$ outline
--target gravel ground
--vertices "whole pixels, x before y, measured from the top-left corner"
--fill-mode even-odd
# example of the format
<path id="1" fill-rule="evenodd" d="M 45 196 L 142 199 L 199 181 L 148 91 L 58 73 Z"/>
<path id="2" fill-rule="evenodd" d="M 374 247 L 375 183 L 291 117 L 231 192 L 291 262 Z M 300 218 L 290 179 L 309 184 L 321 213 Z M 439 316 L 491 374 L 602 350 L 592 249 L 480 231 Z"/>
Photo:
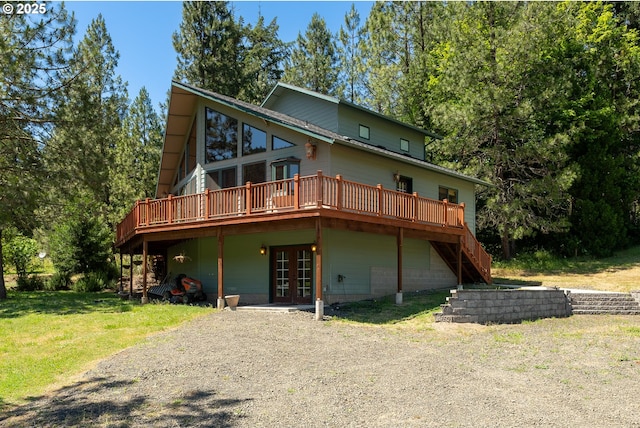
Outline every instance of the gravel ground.
<path id="1" fill-rule="evenodd" d="M 152 336 L 146 343 L 125 350 L 105 360 L 64 387 L 0 417 L 1 426 L 164 427 L 472 427 L 550 427 L 640 427 L 640 317 L 600 317 L 586 316 L 511 325 L 433 324 L 421 329 L 353 325 L 333 321 L 315 322 L 311 313 L 290 314 L 222 311 L 200 318 L 172 331 Z"/>

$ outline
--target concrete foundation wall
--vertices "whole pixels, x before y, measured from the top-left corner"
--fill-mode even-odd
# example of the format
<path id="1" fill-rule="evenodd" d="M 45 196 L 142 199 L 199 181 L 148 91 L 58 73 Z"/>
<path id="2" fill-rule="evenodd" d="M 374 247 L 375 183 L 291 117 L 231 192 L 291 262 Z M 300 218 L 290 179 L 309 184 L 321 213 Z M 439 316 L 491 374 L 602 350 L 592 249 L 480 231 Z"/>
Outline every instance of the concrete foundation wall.
<path id="1" fill-rule="evenodd" d="M 516 323 L 525 320 L 533 320 L 543 318 L 566 317 L 571 315 L 571 306 L 563 290 L 548 289 L 532 290 L 518 290 L 452 290 L 447 305 L 443 306 L 442 314 L 436 314 L 436 322 L 467 322 L 484 324 L 491 323 Z"/>

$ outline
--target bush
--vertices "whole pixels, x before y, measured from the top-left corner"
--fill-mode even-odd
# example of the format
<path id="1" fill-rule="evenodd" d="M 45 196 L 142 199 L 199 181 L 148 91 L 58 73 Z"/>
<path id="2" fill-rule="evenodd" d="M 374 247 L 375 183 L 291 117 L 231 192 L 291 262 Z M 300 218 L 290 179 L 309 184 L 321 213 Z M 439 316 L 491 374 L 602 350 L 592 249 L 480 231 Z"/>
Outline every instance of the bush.
<path id="1" fill-rule="evenodd" d="M 30 276 L 19 276 L 17 279 L 17 288 L 16 286 L 17 291 L 29 291 L 44 290 L 45 286 L 45 282 L 41 277 L 34 275 Z"/>
<path id="2" fill-rule="evenodd" d="M 86 274 L 76 282 L 73 286 L 73 290 L 77 292 L 96 292 L 101 291 L 113 285 L 110 279 L 108 274 L 104 272 L 91 272 Z"/>
<path id="3" fill-rule="evenodd" d="M 45 284 L 45 289 L 49 291 L 68 290 L 71 283 L 71 279 L 69 275 L 59 272 L 55 272 L 52 276 Z"/>
<path id="4" fill-rule="evenodd" d="M 32 259 L 37 253 L 37 243 L 34 239 L 26 237 L 19 233 L 7 240 L 3 246 L 5 256 L 8 262 L 14 265 L 17 275 L 25 280 L 28 272 L 31 267 Z"/>

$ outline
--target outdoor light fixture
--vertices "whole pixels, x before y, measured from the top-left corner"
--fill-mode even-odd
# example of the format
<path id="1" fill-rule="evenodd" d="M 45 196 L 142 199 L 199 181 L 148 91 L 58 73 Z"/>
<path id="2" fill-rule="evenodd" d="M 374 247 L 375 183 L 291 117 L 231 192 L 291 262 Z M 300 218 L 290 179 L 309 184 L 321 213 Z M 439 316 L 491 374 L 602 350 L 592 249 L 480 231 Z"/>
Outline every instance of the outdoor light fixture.
<path id="1" fill-rule="evenodd" d="M 311 250 L 312 252 L 316 252 L 317 248 L 316 242 L 315 244 L 314 242 L 311 246 Z"/>
<path id="2" fill-rule="evenodd" d="M 394 182 L 398 183 L 400 180 L 400 175 L 398 171 L 397 171 L 393 174 L 393 178 Z"/>
<path id="3" fill-rule="evenodd" d="M 263 245 L 262 245 L 259 250 L 261 255 L 266 255 L 267 251 L 267 248 Z"/>
<path id="4" fill-rule="evenodd" d="M 310 140 L 309 139 L 305 145 L 306 155 L 307 159 L 315 160 L 316 158 L 316 145 L 312 144 Z"/>

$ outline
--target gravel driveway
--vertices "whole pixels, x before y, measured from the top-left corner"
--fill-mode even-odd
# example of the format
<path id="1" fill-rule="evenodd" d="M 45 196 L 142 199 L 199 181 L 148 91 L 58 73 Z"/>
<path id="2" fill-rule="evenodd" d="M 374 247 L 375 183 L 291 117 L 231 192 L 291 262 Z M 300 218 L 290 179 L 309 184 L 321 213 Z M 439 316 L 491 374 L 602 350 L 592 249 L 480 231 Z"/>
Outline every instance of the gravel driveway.
<path id="1" fill-rule="evenodd" d="M 405 328 L 360 326 L 331 321 L 315 322 L 311 313 L 290 314 L 222 311 L 200 318 L 172 331 L 152 336 L 145 344 L 127 349 L 101 362 L 67 386 L 0 417 L 1 426 L 180 427 L 508 427 L 554 426 L 559 427 L 640 427 L 640 317 L 581 317 L 499 326 L 432 324 L 421 331 Z M 612 327 L 602 328 L 605 318 Z"/>

